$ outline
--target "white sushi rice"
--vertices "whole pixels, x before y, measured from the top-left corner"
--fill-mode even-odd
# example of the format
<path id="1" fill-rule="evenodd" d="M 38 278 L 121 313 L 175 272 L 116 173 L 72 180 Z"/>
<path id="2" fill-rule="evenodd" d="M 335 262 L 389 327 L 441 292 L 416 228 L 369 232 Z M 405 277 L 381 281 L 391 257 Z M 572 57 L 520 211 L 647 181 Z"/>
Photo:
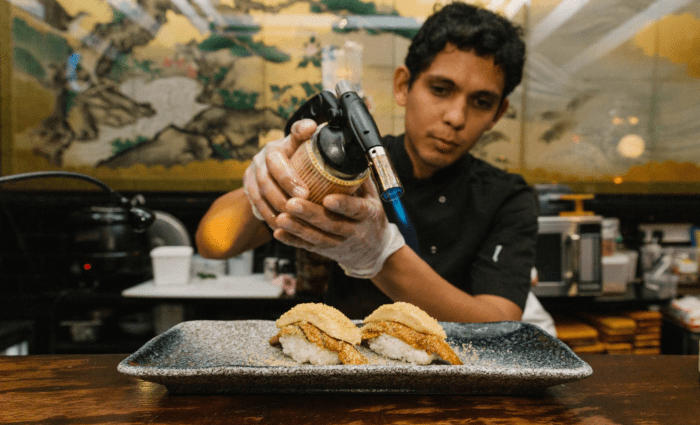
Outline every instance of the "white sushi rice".
<path id="1" fill-rule="evenodd" d="M 281 345 L 282 345 L 283 353 L 289 356 L 297 362 L 302 363 L 308 362 L 314 365 L 332 365 L 341 363 L 339 358 L 338 353 L 323 348 L 316 344 L 309 341 L 305 338 L 299 335 L 287 335 L 278 337 Z"/>
<path id="2" fill-rule="evenodd" d="M 382 334 L 374 338 L 369 339 L 368 342 L 370 349 L 384 356 L 394 359 L 421 365 L 429 364 L 440 357 L 435 354 L 428 354 L 426 351 L 417 349 L 397 338 L 386 334 Z"/>

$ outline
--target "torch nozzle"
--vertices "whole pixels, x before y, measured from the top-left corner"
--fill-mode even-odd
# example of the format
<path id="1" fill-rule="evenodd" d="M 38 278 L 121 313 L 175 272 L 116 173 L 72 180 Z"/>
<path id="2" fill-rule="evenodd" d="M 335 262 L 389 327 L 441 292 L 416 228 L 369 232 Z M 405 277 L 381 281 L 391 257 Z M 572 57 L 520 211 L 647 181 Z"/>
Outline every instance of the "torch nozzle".
<path id="1" fill-rule="evenodd" d="M 373 174 L 374 180 L 380 194 L 385 201 L 389 202 L 400 197 L 403 193 L 403 188 L 394 170 L 390 160 L 385 150 L 382 146 L 375 146 L 368 151 L 368 156 L 371 170 Z"/>

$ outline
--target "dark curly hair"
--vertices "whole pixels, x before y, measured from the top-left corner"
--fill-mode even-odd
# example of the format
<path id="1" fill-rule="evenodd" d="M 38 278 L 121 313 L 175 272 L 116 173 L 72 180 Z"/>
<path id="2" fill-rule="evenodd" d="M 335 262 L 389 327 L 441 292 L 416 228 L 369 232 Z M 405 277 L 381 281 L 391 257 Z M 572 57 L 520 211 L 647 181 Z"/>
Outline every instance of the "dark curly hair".
<path id="1" fill-rule="evenodd" d="M 501 68 L 505 75 L 505 83 L 502 99 L 508 96 L 521 81 L 525 59 L 525 46 L 522 36 L 522 29 L 505 18 L 485 9 L 468 4 L 455 2 L 445 6 L 428 18 L 413 39 L 405 59 L 405 65 L 410 72 L 409 87 L 414 83 L 420 73 L 428 69 L 437 54 L 449 43 L 464 51 L 473 51 L 480 56 L 493 57 L 496 65 Z"/>

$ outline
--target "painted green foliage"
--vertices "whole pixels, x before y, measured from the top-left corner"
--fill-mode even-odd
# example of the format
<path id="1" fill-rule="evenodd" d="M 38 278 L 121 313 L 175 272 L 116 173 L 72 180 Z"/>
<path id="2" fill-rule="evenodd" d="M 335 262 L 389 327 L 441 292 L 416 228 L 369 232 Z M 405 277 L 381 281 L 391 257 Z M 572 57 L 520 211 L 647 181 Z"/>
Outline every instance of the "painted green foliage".
<path id="1" fill-rule="evenodd" d="M 142 136 L 138 136 L 135 141 L 128 139 L 123 140 L 119 137 L 111 142 L 112 150 L 113 154 L 116 154 L 120 152 L 130 148 L 138 144 L 150 140 L 147 138 Z"/>
<path id="2" fill-rule="evenodd" d="M 276 100 L 280 100 L 281 96 L 290 89 L 292 88 L 292 85 L 285 85 L 281 87 L 278 85 L 272 85 L 271 84 L 270 89 L 273 95 L 273 99 Z"/>
<path id="3" fill-rule="evenodd" d="M 51 64 L 64 64 L 71 52 L 71 50 L 65 39 L 60 36 L 50 32 L 42 33 L 26 23 L 23 19 L 15 17 L 12 24 L 13 50 L 13 58 L 15 67 L 42 81 L 47 77 L 46 69 Z"/>
<path id="4" fill-rule="evenodd" d="M 222 28 L 221 30 L 222 32 L 243 33 L 248 33 L 253 34 L 258 32 L 263 28 L 259 25 L 255 24 L 256 25 L 230 25 Z M 210 23 L 210 30 L 214 32 L 218 29 L 214 23 Z"/>
<path id="5" fill-rule="evenodd" d="M 126 54 L 117 54 L 112 63 L 108 77 L 112 80 L 117 81 L 121 81 L 124 76 L 128 73 L 129 69 L 129 59 L 130 55 Z"/>
<path id="6" fill-rule="evenodd" d="M 134 67 L 148 74 L 153 78 L 160 76 L 163 70 L 154 67 L 154 62 L 150 60 L 139 61 L 135 59 L 132 59 L 132 64 L 133 62 Z"/>
<path id="7" fill-rule="evenodd" d="M 320 43 L 316 38 L 312 36 L 309 41 L 305 45 L 305 52 L 303 57 L 301 61 L 299 62 L 298 67 L 304 68 L 311 64 L 317 68 L 321 68 L 322 64 L 322 49 Z"/>
<path id="8" fill-rule="evenodd" d="M 311 84 L 307 82 L 303 82 L 305 83 L 301 83 L 301 85 L 305 92 L 307 97 L 310 97 L 318 93 L 323 89 L 322 84 Z"/>
<path id="9" fill-rule="evenodd" d="M 216 51 L 224 49 L 230 49 L 233 56 L 242 57 L 251 56 L 251 53 L 247 51 L 244 47 L 237 43 L 231 38 L 215 34 L 214 34 L 199 44 L 198 48 L 202 51 Z"/>
<path id="10" fill-rule="evenodd" d="M 162 69 L 155 67 L 153 61 L 147 60 L 140 61 L 134 58 L 131 54 L 125 53 L 121 53 L 114 57 L 108 76 L 111 80 L 118 82 L 122 81 L 134 70 L 142 72 L 149 76 L 152 79 L 159 78 L 162 74 Z"/>
<path id="11" fill-rule="evenodd" d="M 224 101 L 224 106 L 231 109 L 254 109 L 259 93 L 255 92 L 250 92 L 248 93 L 241 90 L 235 90 L 232 92 L 225 89 L 220 89 L 219 93 L 222 97 Z"/>
<path id="12" fill-rule="evenodd" d="M 120 24 L 126 19 L 126 15 L 120 11 L 120 10 L 113 7 L 111 7 L 113 16 L 112 21 L 115 24 Z"/>
<path id="13" fill-rule="evenodd" d="M 254 42 L 250 36 L 238 36 L 230 37 L 214 34 L 202 42 L 198 46 L 201 51 L 217 51 L 223 49 L 229 49 L 233 56 L 244 57 L 255 55 L 259 56 L 268 62 L 281 63 L 290 60 L 290 56 L 273 46 L 267 46 L 261 42 Z"/>
<path id="14" fill-rule="evenodd" d="M 21 47 L 15 47 L 13 50 L 13 58 L 15 67 L 39 80 L 43 80 L 46 76 L 46 72 L 43 66 L 35 58 L 29 50 Z"/>
<path id="15" fill-rule="evenodd" d="M 370 2 L 366 3 L 359 0 L 321 0 L 320 3 L 327 7 L 329 10 L 334 11 L 346 10 L 351 13 L 359 15 L 376 15 L 377 13 L 375 4 Z M 320 12 L 320 8 L 316 6 L 311 9 L 313 11 Z"/>
<path id="16" fill-rule="evenodd" d="M 281 103 L 278 107 L 277 111 L 279 115 L 286 119 L 290 118 L 298 108 L 306 102 L 309 98 L 318 93 L 323 89 L 322 84 L 318 83 L 313 84 L 308 82 L 305 82 L 300 84 L 305 93 L 305 97 L 292 96 L 288 99 L 282 99 L 283 94 L 293 86 L 287 85 L 281 88 L 276 85 L 270 86 L 274 97 L 276 101 L 281 99 Z"/>
<path id="17" fill-rule="evenodd" d="M 233 159 L 233 157 L 229 151 L 229 150 L 219 144 L 211 144 L 212 147 L 218 156 L 222 159 Z"/>
<path id="18" fill-rule="evenodd" d="M 69 113 L 71 109 L 75 104 L 75 98 L 77 97 L 78 93 L 72 90 L 65 90 L 65 115 L 67 116 Z"/>

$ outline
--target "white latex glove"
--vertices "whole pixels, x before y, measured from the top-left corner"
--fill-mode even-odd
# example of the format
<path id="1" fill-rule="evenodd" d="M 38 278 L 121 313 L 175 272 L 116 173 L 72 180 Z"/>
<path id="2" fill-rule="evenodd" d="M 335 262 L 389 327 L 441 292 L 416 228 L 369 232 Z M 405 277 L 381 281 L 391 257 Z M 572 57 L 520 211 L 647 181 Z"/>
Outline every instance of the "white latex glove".
<path id="1" fill-rule="evenodd" d="M 304 199 L 308 197 L 308 190 L 305 184 L 290 164 L 290 158 L 301 144 L 312 136 L 316 128 L 316 122 L 307 119 L 296 122 L 292 127 L 290 135 L 280 140 L 268 142 L 262 150 L 254 156 L 251 163 L 244 173 L 243 180 L 244 191 L 251 205 L 253 213 L 258 220 L 265 221 L 273 229 L 277 228 L 276 217 L 284 210 L 286 203 L 292 196 Z"/>
<path id="2" fill-rule="evenodd" d="M 405 244 L 404 239 L 396 225 L 389 224 L 374 184 L 371 180 L 366 180 L 354 196 L 333 194 L 325 197 L 321 206 L 305 200 L 293 198 L 288 201 L 285 213 L 280 214 L 276 222 L 278 229 L 273 232 L 274 237 L 286 244 L 306 249 L 338 262 L 348 276 L 362 278 L 371 278 L 377 275 L 381 270 L 386 259 Z"/>

